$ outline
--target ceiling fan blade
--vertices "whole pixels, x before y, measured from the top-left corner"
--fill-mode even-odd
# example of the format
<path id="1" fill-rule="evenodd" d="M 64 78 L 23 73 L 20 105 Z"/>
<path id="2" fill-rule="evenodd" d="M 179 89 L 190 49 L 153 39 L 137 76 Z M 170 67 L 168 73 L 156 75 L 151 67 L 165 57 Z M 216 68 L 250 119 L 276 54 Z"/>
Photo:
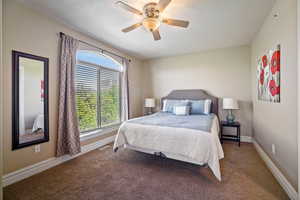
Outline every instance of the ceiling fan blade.
<path id="1" fill-rule="evenodd" d="M 169 25 L 177 26 L 187 28 L 189 24 L 189 21 L 178 20 L 174 19 L 163 19 L 163 23 L 165 23 Z"/>
<path id="2" fill-rule="evenodd" d="M 168 6 L 171 1 L 172 0 L 160 0 L 158 3 L 158 7 L 160 12 L 163 12 L 166 7 Z"/>
<path id="3" fill-rule="evenodd" d="M 160 32 L 159 34 L 159 29 L 156 29 L 156 30 L 152 32 L 154 40 L 156 41 L 161 39 Z"/>
<path id="4" fill-rule="evenodd" d="M 139 23 L 135 24 L 126 28 L 122 29 L 122 32 L 126 33 L 131 31 L 141 26 L 142 24 L 143 23 Z"/>
<path id="5" fill-rule="evenodd" d="M 116 4 L 120 6 L 122 8 L 128 11 L 138 15 L 143 15 L 143 13 L 139 10 L 135 8 L 133 8 L 133 7 L 129 5 L 124 2 L 120 1 L 117 1 Z"/>

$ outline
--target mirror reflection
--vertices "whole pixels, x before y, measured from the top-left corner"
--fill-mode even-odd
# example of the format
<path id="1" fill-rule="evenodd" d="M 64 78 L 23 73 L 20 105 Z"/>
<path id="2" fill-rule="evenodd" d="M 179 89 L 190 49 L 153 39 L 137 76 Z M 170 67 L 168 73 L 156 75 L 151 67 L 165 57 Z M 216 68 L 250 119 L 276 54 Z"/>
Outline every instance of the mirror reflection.
<path id="1" fill-rule="evenodd" d="M 21 57 L 19 59 L 19 143 L 24 143 L 45 138 L 44 137 L 44 62 L 42 61 Z"/>

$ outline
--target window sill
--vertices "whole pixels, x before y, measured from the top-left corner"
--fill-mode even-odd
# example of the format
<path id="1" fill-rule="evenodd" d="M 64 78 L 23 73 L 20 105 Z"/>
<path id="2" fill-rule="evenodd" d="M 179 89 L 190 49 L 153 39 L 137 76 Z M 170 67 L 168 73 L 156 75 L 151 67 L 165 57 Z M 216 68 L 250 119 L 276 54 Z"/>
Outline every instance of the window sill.
<path id="1" fill-rule="evenodd" d="M 117 124 L 112 126 L 96 130 L 84 133 L 85 134 L 80 135 L 80 140 L 81 142 L 84 141 L 97 137 L 110 133 L 114 131 L 117 131 L 119 129 L 120 125 L 121 124 Z"/>

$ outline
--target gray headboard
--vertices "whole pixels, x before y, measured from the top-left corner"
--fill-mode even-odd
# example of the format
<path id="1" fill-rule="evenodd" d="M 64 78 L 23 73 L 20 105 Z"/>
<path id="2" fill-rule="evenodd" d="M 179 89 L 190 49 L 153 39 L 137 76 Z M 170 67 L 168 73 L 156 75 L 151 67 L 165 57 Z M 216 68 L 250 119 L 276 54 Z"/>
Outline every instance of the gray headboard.
<path id="1" fill-rule="evenodd" d="M 196 100 L 211 99 L 212 101 L 212 105 L 211 112 L 215 114 L 219 117 L 218 106 L 218 98 L 208 94 L 206 91 L 199 89 L 194 89 L 190 90 L 174 90 L 167 95 L 167 96 L 162 98 L 161 101 L 161 106 L 164 104 L 162 103 L 164 99 L 179 99 L 186 100 L 184 99 Z"/>

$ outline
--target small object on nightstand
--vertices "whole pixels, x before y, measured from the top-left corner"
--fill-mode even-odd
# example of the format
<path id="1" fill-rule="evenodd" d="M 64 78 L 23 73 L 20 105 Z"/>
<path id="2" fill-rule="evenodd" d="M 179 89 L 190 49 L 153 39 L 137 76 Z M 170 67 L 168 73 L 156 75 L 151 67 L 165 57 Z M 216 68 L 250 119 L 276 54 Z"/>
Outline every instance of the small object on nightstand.
<path id="1" fill-rule="evenodd" d="M 232 123 L 228 123 L 227 121 L 221 121 L 221 128 L 220 135 L 221 133 L 220 138 L 220 139 L 223 144 L 223 140 L 229 140 L 238 142 L 239 147 L 240 145 L 240 126 L 241 126 L 239 122 L 236 121 Z M 236 135 L 229 135 L 223 134 L 223 128 L 225 127 L 229 127 L 236 128 Z"/>
<path id="2" fill-rule="evenodd" d="M 223 109 L 225 110 L 229 110 L 228 115 L 226 117 L 227 122 L 230 123 L 234 123 L 235 117 L 232 112 L 232 110 L 236 110 L 240 108 L 239 107 L 237 100 L 236 100 L 232 98 L 223 98 Z"/>
<path id="3" fill-rule="evenodd" d="M 153 114 L 152 109 L 153 108 L 155 108 L 155 99 L 153 98 L 146 98 L 145 101 L 145 105 L 143 106 L 147 109 L 147 113 L 148 115 Z"/>

